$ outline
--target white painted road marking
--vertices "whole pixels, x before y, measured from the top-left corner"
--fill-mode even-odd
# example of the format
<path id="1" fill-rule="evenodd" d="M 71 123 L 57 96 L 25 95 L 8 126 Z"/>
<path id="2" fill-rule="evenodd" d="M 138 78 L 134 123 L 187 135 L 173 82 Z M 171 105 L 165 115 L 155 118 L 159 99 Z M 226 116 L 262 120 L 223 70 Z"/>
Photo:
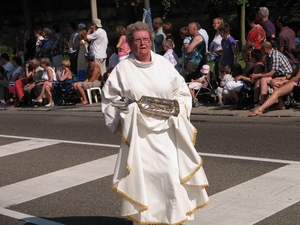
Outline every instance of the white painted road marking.
<path id="1" fill-rule="evenodd" d="M 115 155 L 110 156 L 75 166 L 50 173 L 30 179 L 12 184 L 0 187 L 0 207 L 4 208 L 13 205 L 22 203 L 47 195 L 60 191 L 104 177 L 112 174 L 114 169 L 114 165 L 117 157 L 116 153 Z"/>
<path id="2" fill-rule="evenodd" d="M 0 146 L 0 157 L 2 157 L 6 156 L 23 152 L 52 145 L 60 143 L 59 141 L 55 141 L 49 140 L 48 141 L 34 140 L 31 139 L 31 140 L 22 141 L 9 144 Z"/>
<path id="3" fill-rule="evenodd" d="M 227 224 L 251 225 L 256 223 L 292 205 L 300 201 L 300 165 L 287 165 L 256 178 L 243 183 L 211 196 L 210 197 L 210 204 L 204 208 L 197 211 L 195 215 L 195 220 L 187 223 L 189 225 L 197 225 L 201 224 L 210 225 L 229 225 Z"/>
<path id="4" fill-rule="evenodd" d="M 202 156 L 216 157 L 232 159 L 256 161 L 273 163 L 290 164 L 280 168 L 211 196 L 210 197 L 211 204 L 196 212 L 194 221 L 189 221 L 186 225 L 195 225 L 204 224 L 208 225 L 237 224 L 254 224 L 300 201 L 300 161 L 295 161 L 230 155 L 226 155 L 210 153 L 198 153 Z M 41 225 L 60 225 L 60 224 L 25 214 L 6 209 L 4 207 L 25 202 L 91 181 L 113 174 L 113 170 L 117 155 L 113 155 L 108 157 L 75 166 L 9 185 L 0 187 L 0 215 L 3 215 Z M 15 136 L 4 135 L 0 135 L 0 137 L 29 140 L 7 145 L 0 146 L 0 157 L 27 151 L 31 150 L 30 145 L 33 149 L 59 143 L 66 143 L 97 146 L 104 147 L 119 148 L 119 145 L 84 142 Z M 23 142 L 24 149 L 21 150 L 20 146 Z"/>

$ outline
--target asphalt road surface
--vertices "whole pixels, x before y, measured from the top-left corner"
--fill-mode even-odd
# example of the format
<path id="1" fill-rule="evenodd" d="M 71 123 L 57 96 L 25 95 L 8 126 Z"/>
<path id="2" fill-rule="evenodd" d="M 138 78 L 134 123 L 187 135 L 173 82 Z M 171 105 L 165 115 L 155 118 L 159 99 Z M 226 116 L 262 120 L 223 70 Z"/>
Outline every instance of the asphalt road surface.
<path id="1" fill-rule="evenodd" d="M 46 112 L 24 111 L 8 111 L 0 111 L 1 122 L 0 143 L 0 225 L 29 225 L 33 224 L 48 225 L 57 225 L 61 224 L 72 225 L 131 225 L 131 222 L 119 217 L 120 197 L 110 189 L 116 156 L 118 152 L 119 136 L 110 134 L 104 123 L 103 116 L 98 112 L 53 111 Z M 207 190 L 210 197 L 210 204 L 204 208 L 196 212 L 194 221 L 190 221 L 186 224 L 202 225 L 234 225 L 249 224 L 267 225 L 271 224 L 290 225 L 300 224 L 300 177 L 299 130 L 300 122 L 297 117 L 277 118 L 251 118 L 220 116 L 198 116 L 191 116 L 192 122 L 198 131 L 196 148 L 204 160 L 204 168 L 211 186 Z"/>

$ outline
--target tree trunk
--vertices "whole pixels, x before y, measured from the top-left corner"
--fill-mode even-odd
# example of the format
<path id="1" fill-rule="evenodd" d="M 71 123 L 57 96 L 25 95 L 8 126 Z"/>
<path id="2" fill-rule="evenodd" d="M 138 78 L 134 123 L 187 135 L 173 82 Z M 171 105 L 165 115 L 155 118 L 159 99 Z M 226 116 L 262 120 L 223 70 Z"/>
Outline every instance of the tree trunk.
<path id="1" fill-rule="evenodd" d="M 28 0 L 22 0 L 22 5 L 25 21 L 26 29 L 30 30 L 32 32 L 34 30 L 33 23 L 33 19 L 30 5 L 30 1 Z"/>
<path id="2" fill-rule="evenodd" d="M 245 2 L 241 5 L 241 9 L 240 24 L 240 29 L 241 27 L 240 32 L 241 32 L 240 34 L 241 40 L 240 38 L 241 44 L 242 47 L 246 42 L 245 33 L 245 19 L 246 7 Z"/>

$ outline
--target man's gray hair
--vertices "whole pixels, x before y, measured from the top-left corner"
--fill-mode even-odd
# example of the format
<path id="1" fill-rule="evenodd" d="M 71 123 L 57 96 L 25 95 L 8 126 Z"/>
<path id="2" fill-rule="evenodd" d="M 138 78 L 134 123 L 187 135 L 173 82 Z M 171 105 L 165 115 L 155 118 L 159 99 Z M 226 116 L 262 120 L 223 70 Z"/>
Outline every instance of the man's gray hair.
<path id="1" fill-rule="evenodd" d="M 268 18 L 269 14 L 269 11 L 267 7 L 260 7 L 258 13 L 262 15 L 263 17 Z"/>

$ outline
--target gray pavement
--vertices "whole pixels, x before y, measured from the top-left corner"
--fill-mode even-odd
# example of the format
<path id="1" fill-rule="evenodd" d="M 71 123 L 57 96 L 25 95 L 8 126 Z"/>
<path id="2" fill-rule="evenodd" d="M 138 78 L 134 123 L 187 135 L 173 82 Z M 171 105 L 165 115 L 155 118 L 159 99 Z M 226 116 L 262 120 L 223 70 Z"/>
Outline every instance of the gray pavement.
<path id="1" fill-rule="evenodd" d="M 211 104 L 207 105 L 202 105 L 196 108 L 192 108 L 192 115 L 196 115 L 219 116 L 229 116 L 248 117 L 249 111 L 247 110 L 231 110 L 229 105 L 222 106 L 220 107 L 215 104 Z M 101 112 L 101 103 L 94 103 L 89 105 L 79 106 L 72 105 L 68 106 L 63 106 L 45 107 L 43 106 L 35 108 L 33 107 L 11 108 L 0 108 L 0 110 L 29 111 L 65 111 L 88 112 Z M 267 110 L 263 115 L 260 115 L 260 117 L 300 117 L 300 104 L 291 106 L 289 109 L 281 110 L 275 110 L 271 108 Z"/>

